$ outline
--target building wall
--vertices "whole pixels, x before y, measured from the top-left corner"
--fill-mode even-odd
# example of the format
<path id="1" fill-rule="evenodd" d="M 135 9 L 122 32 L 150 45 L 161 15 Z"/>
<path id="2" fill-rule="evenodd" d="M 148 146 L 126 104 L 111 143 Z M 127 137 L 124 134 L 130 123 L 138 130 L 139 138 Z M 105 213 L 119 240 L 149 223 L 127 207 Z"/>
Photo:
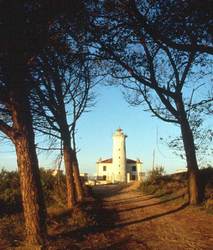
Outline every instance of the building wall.
<path id="1" fill-rule="evenodd" d="M 105 175 L 107 181 L 110 182 L 120 182 L 120 177 L 119 179 L 118 174 L 115 170 L 114 172 L 113 164 L 111 163 L 107 163 L 97 162 L 97 176 L 101 177 L 102 179 Z M 141 168 L 142 165 L 141 162 L 136 162 L 134 163 L 127 163 L 125 168 L 126 176 L 126 181 L 129 181 L 140 180 L 140 176 Z M 121 182 L 123 182 L 122 180 Z"/>
<path id="2" fill-rule="evenodd" d="M 106 180 L 111 181 L 112 181 L 112 174 L 113 176 L 112 167 L 112 163 L 97 163 L 97 176 L 102 177 L 106 176 Z"/>
<path id="3" fill-rule="evenodd" d="M 125 168 L 127 168 L 126 173 L 127 171 L 127 181 L 141 180 L 140 179 L 140 174 L 142 165 L 141 162 L 136 162 L 134 163 L 127 163 L 127 167 Z"/>

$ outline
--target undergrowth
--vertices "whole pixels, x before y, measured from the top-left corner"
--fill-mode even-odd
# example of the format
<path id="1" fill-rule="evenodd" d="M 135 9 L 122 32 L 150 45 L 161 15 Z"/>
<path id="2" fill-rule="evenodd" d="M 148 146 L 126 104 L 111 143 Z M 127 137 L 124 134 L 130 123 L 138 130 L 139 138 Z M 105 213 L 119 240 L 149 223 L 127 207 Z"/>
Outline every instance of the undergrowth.
<path id="1" fill-rule="evenodd" d="M 66 209 L 66 185 L 65 176 L 61 173 L 57 176 L 53 176 L 51 170 L 40 169 L 41 181 L 47 208 L 47 219 L 48 235 L 61 235 L 66 232 L 70 232 L 95 225 L 96 222 L 93 215 L 94 200 L 89 195 L 82 204 L 72 209 Z M 21 203 L 21 195 L 19 185 L 19 177 L 17 172 L 15 171 L 10 172 L 3 169 L 0 173 L 0 244 L 0 249 L 10 249 L 14 247 L 21 246 L 25 238 L 24 221 Z"/>
<path id="2" fill-rule="evenodd" d="M 147 178 L 141 185 L 140 189 L 145 193 L 153 195 L 158 198 L 162 201 L 170 201 L 174 204 L 180 204 L 188 202 L 188 194 L 187 189 L 188 191 L 187 185 L 188 187 L 187 178 L 187 172 L 168 175 L 164 175 L 164 170 L 161 168 L 157 168 L 152 171 L 150 171 Z M 213 213 L 213 168 L 200 169 L 200 183 L 202 191 L 204 195 L 204 199 L 202 204 L 202 208 L 206 210 L 210 213 Z"/>
<path id="3" fill-rule="evenodd" d="M 17 171 L 7 171 L 3 168 L 0 173 L 0 216 L 17 213 L 22 211 L 22 207 L 21 196 L 19 181 L 19 176 Z M 65 177 L 62 173 L 54 177 L 51 170 L 46 170 L 41 168 L 40 171 L 42 187 L 44 194 L 45 200 L 47 207 L 51 206 L 55 206 L 64 207 L 66 202 L 66 194 Z"/>

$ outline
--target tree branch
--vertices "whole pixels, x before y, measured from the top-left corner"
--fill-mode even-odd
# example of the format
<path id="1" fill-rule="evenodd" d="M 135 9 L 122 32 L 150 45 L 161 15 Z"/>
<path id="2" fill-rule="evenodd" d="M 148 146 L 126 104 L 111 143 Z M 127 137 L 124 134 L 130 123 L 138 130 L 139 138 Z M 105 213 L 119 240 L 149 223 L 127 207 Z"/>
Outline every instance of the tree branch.
<path id="1" fill-rule="evenodd" d="M 166 36 L 161 33 L 154 25 L 149 24 L 147 18 L 138 11 L 137 5 L 135 1 L 130 1 L 131 5 L 131 11 L 134 11 L 134 15 L 139 23 L 145 30 L 149 35 L 151 35 L 155 42 L 159 42 L 159 41 L 164 43 L 168 46 L 175 49 L 185 51 L 191 51 L 192 53 L 199 52 L 213 54 L 213 48 L 212 46 L 204 45 L 200 45 L 196 43 L 192 44 L 186 43 L 188 44 L 182 44 L 175 42 Z"/>
<path id="2" fill-rule="evenodd" d="M 14 132 L 13 128 L 8 125 L 2 120 L 0 118 L 0 130 L 7 136 L 12 139 L 13 139 L 13 136 Z"/>

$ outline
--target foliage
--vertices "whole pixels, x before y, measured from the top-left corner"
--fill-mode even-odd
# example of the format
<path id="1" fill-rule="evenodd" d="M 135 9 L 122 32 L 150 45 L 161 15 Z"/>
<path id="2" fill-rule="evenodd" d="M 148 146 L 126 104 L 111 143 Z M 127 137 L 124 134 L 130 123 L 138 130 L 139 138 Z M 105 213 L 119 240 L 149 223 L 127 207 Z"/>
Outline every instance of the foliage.
<path id="1" fill-rule="evenodd" d="M 19 184 L 19 179 L 18 174 L 16 171 L 12 171 L 10 172 L 3 169 L 2 169 L 0 173 L 0 213 L 8 212 L 6 213 L 16 212 L 20 211 L 22 207 L 21 204 L 21 196 Z"/>
<path id="2" fill-rule="evenodd" d="M 187 191 L 188 187 L 187 178 L 187 172 L 180 173 L 169 175 L 161 175 L 157 172 L 159 171 L 150 171 L 151 173 L 145 181 L 141 184 L 141 188 L 144 193 L 151 194 L 157 197 L 162 201 L 170 201 L 178 203 L 188 202 L 188 196 Z M 206 209 L 207 211 L 212 212 L 213 206 L 212 207 L 213 201 L 213 167 L 209 166 L 200 170 L 200 186 L 203 191 L 204 195 L 204 199 L 202 205 L 202 209 Z"/>
<path id="3" fill-rule="evenodd" d="M 149 170 L 147 181 L 151 183 L 155 182 L 159 176 L 160 177 L 163 176 L 165 173 L 165 171 L 163 167 L 161 166 L 153 168 L 150 172 Z"/>
<path id="4" fill-rule="evenodd" d="M 156 187 L 155 186 L 150 184 L 150 183 L 146 181 L 141 184 L 141 188 L 144 193 L 150 194 L 154 194 L 156 191 Z"/>
<path id="5" fill-rule="evenodd" d="M 22 211 L 21 195 L 19 181 L 19 176 L 17 171 L 9 171 L 2 169 L 0 173 L 0 214 L 9 214 L 18 212 Z M 49 206 L 56 204 L 59 206 L 63 206 L 66 201 L 66 195 L 65 176 L 61 173 L 55 176 L 52 175 L 52 170 L 46 170 L 42 168 L 40 170 L 42 186 L 46 203 Z"/>
<path id="6" fill-rule="evenodd" d="M 157 187 L 156 184 L 157 183 L 160 185 L 159 181 L 158 181 L 160 177 L 162 177 L 165 173 L 165 171 L 163 167 L 161 166 L 157 167 L 155 167 L 155 168 L 148 172 L 148 175 L 146 179 L 142 184 L 142 188 L 143 192 L 151 194 L 156 193 L 159 188 L 159 186 Z"/>
<path id="7" fill-rule="evenodd" d="M 213 111 L 212 109 L 212 105 L 209 103 L 203 106 L 191 111 L 189 116 L 189 120 L 192 130 L 194 136 L 195 148 L 199 167 L 211 163 L 212 160 L 211 157 L 213 153 L 213 147 L 212 143 L 213 139 L 213 130 L 211 127 L 211 121 L 208 120 L 206 115 L 210 115 Z M 172 149 L 174 154 L 184 159 L 186 158 L 184 152 L 184 148 L 182 136 L 176 136 L 178 137 L 170 136 L 164 140 L 164 138 L 161 138 L 161 141 L 165 141 L 163 142 L 168 145 L 170 149 Z"/>
<path id="8" fill-rule="evenodd" d="M 61 171 L 60 170 L 56 176 L 53 175 L 53 171 L 51 169 L 47 170 L 43 169 L 45 168 L 40 168 L 41 180 L 43 190 L 46 203 L 47 203 L 47 206 L 49 206 L 55 203 L 56 203 L 60 206 L 62 206 L 65 204 L 66 196 L 66 184 L 65 177 Z"/>

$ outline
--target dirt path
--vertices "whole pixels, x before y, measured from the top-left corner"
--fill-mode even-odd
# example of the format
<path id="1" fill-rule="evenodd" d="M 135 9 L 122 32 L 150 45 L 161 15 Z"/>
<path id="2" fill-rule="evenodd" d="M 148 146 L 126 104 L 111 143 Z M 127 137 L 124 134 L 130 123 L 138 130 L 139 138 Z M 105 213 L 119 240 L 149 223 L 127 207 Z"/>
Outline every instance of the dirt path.
<path id="1" fill-rule="evenodd" d="M 169 250 L 182 250 L 187 249 L 199 250 L 204 249 L 213 250 L 213 215 L 192 207 L 187 206 L 179 203 L 177 197 L 169 198 L 165 199 L 165 196 L 157 198 L 149 195 L 144 195 L 137 190 L 138 184 L 135 183 L 131 185 L 115 185 L 95 186 L 93 190 L 96 200 L 88 196 L 88 200 L 85 204 L 85 217 L 81 213 L 82 209 L 77 209 L 81 214 L 76 213 L 73 217 L 76 221 L 82 220 L 82 226 L 73 226 L 73 222 L 69 224 L 69 216 L 61 214 L 59 219 L 50 219 L 49 232 L 49 242 L 46 249 L 51 250 L 104 250 L 108 249 L 113 250 L 135 250 L 146 249 Z M 0 249 L 15 249 L 22 250 L 22 247 L 14 248 L 12 243 L 8 241 L 6 235 L 4 240 L 0 240 Z M 5 234 L 10 236 L 10 231 L 14 232 L 11 227 Z M 17 236 L 11 235 L 11 240 L 17 240 Z M 89 223 L 85 222 L 84 218 L 91 220 Z"/>
<path id="2" fill-rule="evenodd" d="M 93 189 L 98 198 L 102 198 L 103 211 L 100 219 L 102 226 L 93 232 L 88 233 L 86 237 L 87 247 L 81 249 L 126 249 L 130 250 L 139 249 L 164 249 L 168 250 L 173 249 L 213 249 L 213 216 L 203 211 L 200 211 L 196 208 L 192 208 L 181 205 L 169 205 L 167 201 L 160 201 L 159 199 L 137 192 L 134 185 L 129 187 L 123 186 L 108 185 L 106 186 L 98 186 Z"/>
<path id="3" fill-rule="evenodd" d="M 149 195 L 144 195 L 137 190 L 138 184 L 136 183 L 129 186 L 125 185 L 113 185 L 97 186 L 93 188 L 93 192 L 97 199 L 95 204 L 93 200 L 92 210 L 96 223 L 89 226 L 80 228 L 75 230 L 66 224 L 62 224 L 61 228 L 56 228 L 52 234 L 52 239 L 47 250 L 60 250 L 64 249 L 81 250 L 136 250 L 145 249 L 168 250 L 182 250 L 187 249 L 199 250 L 204 249 L 213 250 L 213 215 L 208 214 L 198 208 L 189 207 L 179 202 L 174 202 L 177 201 L 177 197 L 169 198 L 172 203 L 160 197 L 157 198 Z"/>

